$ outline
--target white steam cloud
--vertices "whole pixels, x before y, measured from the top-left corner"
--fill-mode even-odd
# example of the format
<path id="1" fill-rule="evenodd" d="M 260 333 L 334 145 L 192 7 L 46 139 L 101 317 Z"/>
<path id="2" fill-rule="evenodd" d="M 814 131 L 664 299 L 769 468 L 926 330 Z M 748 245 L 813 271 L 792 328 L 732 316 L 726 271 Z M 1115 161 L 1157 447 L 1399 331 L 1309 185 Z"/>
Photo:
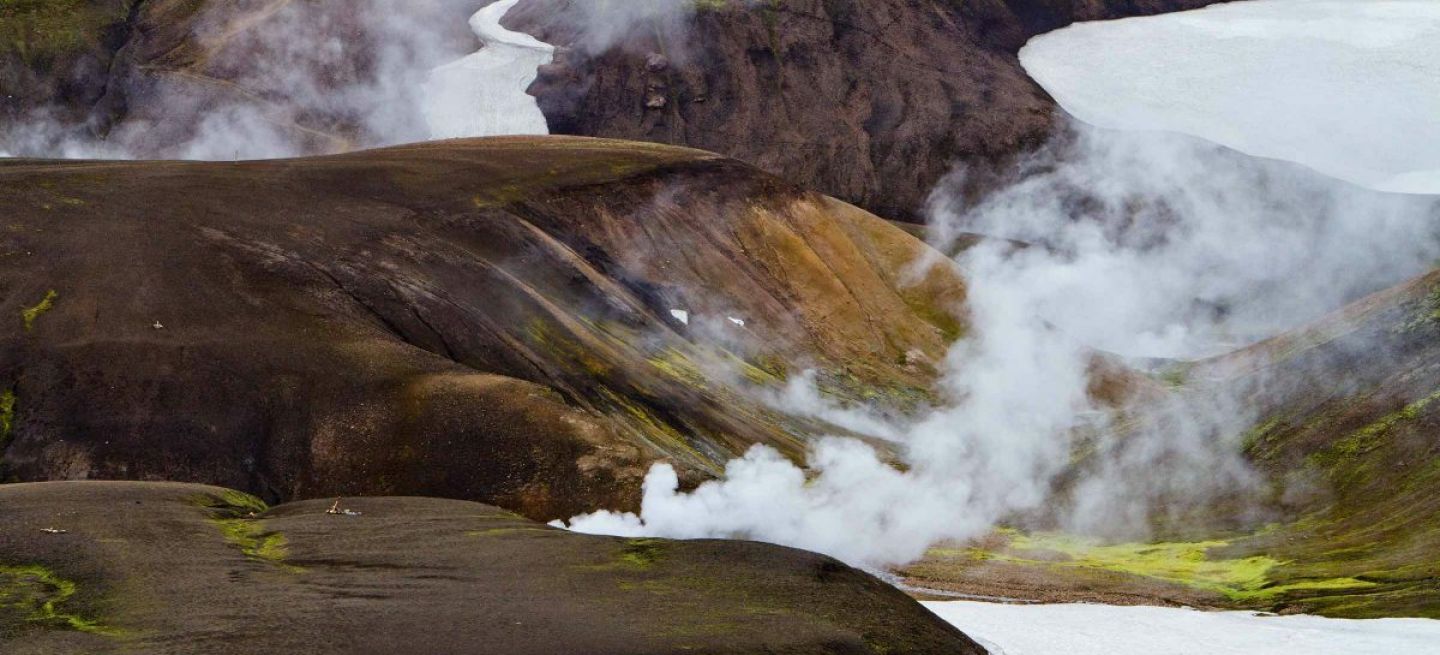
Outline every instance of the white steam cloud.
<path id="1" fill-rule="evenodd" d="M 398 4 L 387 0 L 352 0 L 341 3 L 281 3 L 272 12 L 249 3 L 211 3 L 197 20 L 191 37 L 198 47 L 214 49 L 201 66 L 146 70 L 125 81 L 142 90 L 122 122 L 101 138 L 85 127 L 60 120 L 56 111 L 44 110 L 18 124 L 0 128 L 0 148 L 16 155 L 69 158 L 170 158 L 204 160 L 261 159 L 350 150 L 441 138 L 549 132 L 534 98 L 525 93 L 539 66 L 549 62 L 553 48 L 529 36 L 502 28 L 498 22 L 519 0 L 416 0 Z M 470 39 L 462 31 L 443 29 L 472 14 Z"/>
<path id="2" fill-rule="evenodd" d="M 1239 436 L 1257 418 L 1238 396 L 1211 389 L 1162 392 L 1158 382 L 1110 365 L 1109 384 L 1137 395 L 1120 423 L 1096 373 L 1100 351 L 1142 367 L 1153 358 L 1195 358 L 1227 351 L 1310 321 L 1350 300 L 1428 270 L 1440 255 L 1440 213 L 1433 197 L 1383 195 L 1310 173 L 1298 166 L 1244 156 L 1198 139 L 1159 132 L 1109 132 L 1079 126 L 1018 167 L 1009 183 L 976 201 L 950 189 L 972 188 L 963 169 L 934 196 L 931 229 L 942 251 L 964 233 L 993 236 L 959 257 L 969 280 L 970 336 L 949 352 L 942 381 L 947 406 L 866 434 L 892 434 L 898 467 L 857 441 L 829 438 L 816 442 L 804 470 L 760 446 L 727 467 L 727 477 L 682 494 L 668 465 L 651 470 L 639 515 L 602 512 L 573 519 L 574 530 L 685 537 L 745 537 L 819 550 L 864 566 L 910 562 L 936 541 L 977 537 L 999 521 L 1036 510 L 1076 531 L 1142 533 L 1156 512 L 1180 515 L 1214 497 L 1255 492 L 1257 480 L 1239 454 Z M 1278 0 L 1235 4 L 1197 13 L 1075 27 L 1042 37 L 1027 47 L 1023 60 L 1066 106 L 1107 126 L 1192 132 L 1257 153 L 1274 154 L 1344 177 L 1388 189 L 1424 179 L 1405 168 L 1440 157 L 1425 129 L 1394 132 L 1396 114 L 1430 105 L 1405 101 L 1425 86 L 1404 83 L 1435 58 L 1415 55 L 1433 49 L 1434 3 Z M 842 424 L 857 413 L 791 388 L 781 405 Z M 1365 151 L 1366 175 L 1331 165 Z M 1339 66 L 1344 76 L 1293 75 L 1296 70 L 1333 72 Z M 1177 54 L 1172 65 L 1135 68 Z M 1063 494 L 1055 494 L 1061 473 L 1069 475 Z M 1183 73 L 1198 61 L 1203 75 Z M 1196 81 L 1223 82 L 1218 90 Z"/>
<path id="3" fill-rule="evenodd" d="M 648 475 L 640 514 L 602 512 L 574 518 L 568 527 L 585 532 L 676 537 L 741 537 L 823 551 L 855 564 L 878 567 L 913 561 L 935 542 L 980 537 L 1000 521 L 1038 511 L 1076 530 L 1135 536 L 1156 512 L 1182 513 L 1218 495 L 1259 489 L 1239 450 L 1239 437 L 1256 419 L 1235 397 L 1161 391 L 1161 383 L 1135 373 L 1113 372 L 1151 397 L 1126 408 L 1125 426 L 1114 425 L 1114 410 L 1095 393 L 1098 350 L 1139 362 L 1158 357 L 1189 358 L 1218 353 L 1302 324 L 1361 295 L 1424 272 L 1440 255 L 1436 202 L 1430 198 L 1380 194 L 1316 175 L 1291 164 L 1252 159 L 1193 138 L 1160 133 L 1118 133 L 1078 127 L 1020 166 L 1013 182 L 973 203 L 947 190 L 966 188 L 964 170 L 935 195 L 931 223 L 939 245 L 966 232 L 995 236 L 959 256 L 969 282 L 970 335 L 948 353 L 941 384 L 948 404 L 916 418 L 886 420 L 873 413 L 827 403 L 803 377 L 776 400 L 780 406 L 893 442 L 898 466 L 858 440 L 831 437 L 815 442 L 803 469 L 762 445 L 727 466 L 725 478 L 679 493 L 674 470 L 660 463 Z M 1069 473 L 1082 443 L 1089 456 L 1062 498 L 1054 495 L 1058 475 Z"/>

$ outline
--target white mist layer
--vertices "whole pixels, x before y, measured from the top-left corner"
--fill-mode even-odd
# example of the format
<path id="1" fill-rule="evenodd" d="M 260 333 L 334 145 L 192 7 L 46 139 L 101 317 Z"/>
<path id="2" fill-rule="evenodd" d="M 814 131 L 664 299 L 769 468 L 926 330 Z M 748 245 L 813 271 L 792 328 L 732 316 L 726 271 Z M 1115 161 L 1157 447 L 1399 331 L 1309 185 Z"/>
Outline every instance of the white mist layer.
<path id="1" fill-rule="evenodd" d="M 536 101 L 526 90 L 536 80 L 538 67 L 551 63 L 555 48 L 527 34 L 506 29 L 499 22 L 520 0 L 501 0 L 478 11 L 470 20 L 470 25 L 483 44 L 478 52 L 434 70 L 424 88 L 423 110 L 433 139 L 485 136 L 549 134 L 548 124 Z"/>
<path id="2" fill-rule="evenodd" d="M 1247 612 L 1205 612 L 1180 608 L 1130 607 L 1084 604 L 1050 605 L 1013 605 L 958 601 L 923 603 L 927 608 L 987 647 L 993 655 L 1157 655 L 1313 655 L 1373 655 L 1384 653 L 1415 655 L 1440 655 L 1440 621 L 1425 619 L 1333 619 L 1311 616 L 1265 616 Z"/>
<path id="3" fill-rule="evenodd" d="M 196 42 L 235 41 L 214 65 L 244 72 L 232 85 L 243 90 L 250 81 L 263 81 L 264 93 L 196 94 L 185 77 L 158 71 L 147 100 L 103 138 L 94 137 L 47 107 L 0 130 L 0 148 L 14 156 L 50 158 L 236 160 L 292 157 L 320 151 L 339 152 L 441 138 L 548 133 L 547 123 L 534 98 L 525 93 L 541 66 L 551 61 L 554 47 L 499 25 L 518 0 L 500 0 L 474 13 L 468 0 L 349 0 L 343 3 L 277 3 L 275 11 L 252 23 L 234 13 L 246 8 L 213 2 L 196 21 Z M 483 48 L 467 56 L 470 47 L 439 37 L 447 23 L 467 17 Z M 315 117 L 345 117 L 345 130 L 314 121 Z M 176 125 L 194 125 L 194 131 L 166 131 Z"/>
<path id="4" fill-rule="evenodd" d="M 1076 125 L 1073 132 L 1022 163 L 1012 183 L 976 202 L 948 189 L 968 187 L 963 169 L 934 196 L 930 224 L 938 246 L 963 233 L 993 234 L 958 259 L 968 283 L 969 336 L 951 349 L 942 365 L 943 405 L 918 417 L 889 417 L 865 407 L 844 407 L 818 390 L 815 375 L 796 376 L 783 390 L 760 394 L 772 406 L 891 442 L 899 467 L 859 440 L 831 437 L 815 442 L 803 467 L 760 445 L 727 465 L 724 477 L 683 494 L 672 467 L 660 463 L 647 475 L 640 514 L 602 512 L 573 518 L 568 527 L 583 532 L 687 538 L 736 536 L 823 552 L 871 569 L 913 561 L 936 542 L 976 538 L 1016 513 L 1042 509 L 1071 531 L 1143 537 L 1150 516 L 1179 516 L 1225 494 L 1261 496 L 1262 484 L 1240 453 L 1240 438 L 1258 419 L 1240 397 L 1181 393 L 1127 410 L 1127 431 L 1113 429 L 1111 412 L 1089 395 L 1097 349 L 1138 357 L 1195 357 L 1246 344 L 1305 323 L 1349 301 L 1427 271 L 1440 256 L 1440 211 L 1434 198 L 1368 191 L 1283 162 L 1250 158 L 1189 136 L 1153 132 L 1117 133 Z M 1088 439 L 1089 466 L 1077 475 L 1063 504 L 1051 494 L 1057 476 L 1071 467 L 1078 438 Z M 1035 244 L 1018 249 L 1009 238 Z"/>
<path id="5" fill-rule="evenodd" d="M 1325 174 L 1378 190 L 1411 193 L 1440 193 L 1440 60 L 1440 3 L 1432 0 L 1257 0 L 1222 4 L 1195 11 L 1074 25 L 1033 39 L 1019 54 L 1025 69 L 1071 114 L 1092 125 L 1125 130 L 1163 130 L 1195 135 L 1253 155 L 1297 162 Z"/>
<path id="6" fill-rule="evenodd" d="M 919 417 L 896 419 L 826 400 L 810 376 L 766 397 L 773 406 L 891 441 L 896 463 L 859 441 L 833 437 L 816 441 L 802 466 L 761 445 L 727 465 L 725 478 L 679 493 L 675 471 L 663 463 L 651 469 L 638 514 L 603 512 L 572 518 L 570 528 L 586 532 L 685 538 L 726 537 L 755 539 L 824 552 L 853 564 L 876 568 L 913 561 L 936 542 L 976 538 L 1015 514 L 1040 510 L 1069 530 L 1142 538 L 1152 516 L 1180 516 L 1216 498 L 1261 497 L 1264 486 L 1240 453 L 1240 438 L 1258 419 L 1240 396 L 1180 393 L 1127 410 L 1125 431 L 1114 429 L 1112 412 L 1090 395 L 1097 350 L 1135 358 L 1197 358 L 1227 351 L 1301 325 L 1351 301 L 1424 272 L 1440 257 L 1440 215 L 1434 197 L 1381 193 L 1342 182 L 1287 162 L 1245 156 L 1203 139 L 1157 129 L 1147 102 L 1184 113 L 1196 101 L 1187 83 L 1153 88 L 1154 97 L 1112 108 L 1133 131 L 1108 131 L 1080 125 L 1018 165 L 1010 181 L 977 200 L 966 195 L 970 171 L 960 170 L 933 195 L 929 228 L 939 251 L 964 232 L 996 236 L 967 251 L 958 260 L 968 282 L 968 337 L 950 350 L 942 370 L 943 405 Z M 1310 137 L 1351 127 L 1317 106 L 1310 86 L 1288 86 L 1216 51 L 1243 46 L 1271 24 L 1243 14 L 1221 13 L 1202 48 L 1215 78 L 1246 86 L 1252 76 L 1265 85 L 1298 94 L 1299 107 L 1279 98 L 1288 127 Z M 1428 24 L 1392 6 L 1361 25 L 1379 45 L 1403 43 Z M 1436 61 L 1380 58 L 1346 58 L 1345 64 L 1366 68 L 1346 79 L 1395 80 L 1405 68 L 1428 69 Z M 1342 141 L 1351 152 L 1379 151 L 1378 160 L 1405 160 L 1389 132 L 1378 130 L 1373 148 Z M 1106 48 L 1139 48 L 1148 38 L 1106 35 Z M 1060 473 L 1075 473 L 1063 500 L 1051 494 Z M 1202 127 L 1223 124 L 1233 117 L 1199 111 Z M 1073 470 L 1077 439 L 1085 439 L 1086 468 Z M 1278 0 L 1273 5 L 1317 9 L 1333 3 Z M 1267 108 L 1234 116 L 1236 121 L 1275 110 Z M 1420 57 L 1423 48 L 1388 53 Z M 1347 53 L 1357 36 L 1334 48 Z M 1295 26 L 1274 33 L 1294 36 Z"/>

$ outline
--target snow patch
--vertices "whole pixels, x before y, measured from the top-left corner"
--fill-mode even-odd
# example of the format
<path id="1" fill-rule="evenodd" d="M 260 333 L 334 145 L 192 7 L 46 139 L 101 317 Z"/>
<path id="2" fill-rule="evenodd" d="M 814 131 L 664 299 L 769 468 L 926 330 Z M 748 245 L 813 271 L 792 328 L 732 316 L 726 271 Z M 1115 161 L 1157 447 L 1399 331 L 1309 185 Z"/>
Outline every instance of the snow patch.
<path id="1" fill-rule="evenodd" d="M 1074 25 L 1033 39 L 1019 54 L 1026 71 L 1070 113 L 1089 124 L 1112 129 L 1172 131 L 1197 136 L 1253 155 L 1296 162 L 1333 177 L 1386 192 L 1440 193 L 1440 60 L 1440 2 L 1430 0 L 1255 0 L 1217 5 L 1197 11 Z"/>
<path id="2" fill-rule="evenodd" d="M 480 10 L 471 17 L 470 26 L 484 46 L 476 53 L 433 70 L 424 88 L 424 112 L 432 137 L 436 139 L 504 135 L 540 135 L 549 133 L 548 124 L 535 98 L 526 92 L 537 76 L 539 67 L 552 62 L 554 47 L 526 34 L 505 29 L 499 22 L 520 0 L 500 0 Z"/>
<path id="3" fill-rule="evenodd" d="M 682 324 L 689 325 L 690 321 L 690 314 L 688 311 L 680 309 L 671 309 L 670 312 L 671 316 L 680 321 Z"/>
<path id="4" fill-rule="evenodd" d="M 1306 615 L 1284 616 L 1258 615 L 1251 612 L 1211 612 L 1165 607 L 1126 607 L 1092 604 L 1015 605 L 963 601 L 923 602 L 928 609 L 991 649 L 994 655 L 1158 655 L 1313 655 L 1374 655 L 1379 654 L 1440 655 L 1440 621 L 1425 619 L 1333 619 Z"/>

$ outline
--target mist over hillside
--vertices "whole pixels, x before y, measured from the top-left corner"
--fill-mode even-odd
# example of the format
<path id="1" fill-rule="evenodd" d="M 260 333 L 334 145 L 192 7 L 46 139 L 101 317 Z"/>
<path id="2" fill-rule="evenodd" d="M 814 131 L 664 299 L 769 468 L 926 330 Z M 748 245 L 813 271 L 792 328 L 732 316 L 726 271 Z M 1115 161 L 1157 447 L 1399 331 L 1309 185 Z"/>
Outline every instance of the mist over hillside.
<path id="1" fill-rule="evenodd" d="M 1232 626 L 1238 643 L 1281 652 L 1333 638 L 1337 649 L 1424 648 L 1440 614 L 1440 432 L 1440 196 L 1432 185 L 1440 143 L 1432 124 L 1440 12 L 1426 0 L 1045 0 L 415 0 L 62 0 L 0 3 L 0 310 L 13 318 L 0 333 L 0 636 L 35 652 L 248 652 L 234 636 L 247 620 L 265 621 L 268 644 L 314 644 L 328 630 L 378 631 L 342 614 L 294 631 L 285 624 L 373 586 L 355 613 L 378 613 L 421 586 L 470 630 L 452 635 L 458 651 L 909 653 L 1143 652 L 1133 634 L 1085 635 L 1066 608 L 1035 608 L 1034 630 L 1010 630 L 1026 613 L 912 600 L 1096 604 L 1094 615 L 1187 631 Z M 206 611 L 180 622 L 151 598 L 171 581 L 123 582 L 158 559 L 109 544 L 179 538 L 202 559 L 177 558 L 183 588 L 232 583 L 243 597 L 292 597 L 299 613 Z M 476 594 L 474 551 L 525 563 L 503 587 L 534 600 L 496 614 L 504 595 Z M 1285 622 L 1231 620 L 1219 610 L 1318 615 Z M 755 599 L 715 572 L 733 565 L 745 580 L 772 580 Z M 102 506 L 132 497 L 160 508 L 104 519 Z M 357 638 L 345 652 L 397 652 L 398 642 Z M 1112 604 L 1206 609 L 1126 614 Z"/>

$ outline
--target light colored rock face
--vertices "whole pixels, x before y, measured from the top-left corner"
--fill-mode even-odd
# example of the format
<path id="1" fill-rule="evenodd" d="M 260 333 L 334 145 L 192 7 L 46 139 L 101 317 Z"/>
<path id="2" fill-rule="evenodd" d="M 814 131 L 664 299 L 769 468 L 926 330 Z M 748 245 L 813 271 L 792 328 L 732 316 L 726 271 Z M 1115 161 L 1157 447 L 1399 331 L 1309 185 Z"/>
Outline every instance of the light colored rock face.
<path id="1" fill-rule="evenodd" d="M 424 112 L 433 138 L 449 138 L 514 135 L 541 135 L 549 133 L 547 122 L 534 97 L 527 94 L 526 90 L 536 78 L 538 68 L 552 61 L 555 48 L 528 35 L 501 27 L 500 20 L 517 4 L 518 0 L 501 0 L 482 9 L 471 17 L 470 25 L 483 44 L 482 49 L 464 58 L 435 69 L 425 87 Z"/>
<path id="2" fill-rule="evenodd" d="M 1253 155 L 1297 162 L 1325 174 L 1378 190 L 1411 193 L 1440 193 L 1440 81 L 1440 3 L 1427 0 L 1256 0 L 1161 16 L 1079 24 L 1035 38 L 1020 53 L 1023 66 L 1068 111 L 1085 122 L 1105 128 L 1172 131 L 1198 136 Z"/>

